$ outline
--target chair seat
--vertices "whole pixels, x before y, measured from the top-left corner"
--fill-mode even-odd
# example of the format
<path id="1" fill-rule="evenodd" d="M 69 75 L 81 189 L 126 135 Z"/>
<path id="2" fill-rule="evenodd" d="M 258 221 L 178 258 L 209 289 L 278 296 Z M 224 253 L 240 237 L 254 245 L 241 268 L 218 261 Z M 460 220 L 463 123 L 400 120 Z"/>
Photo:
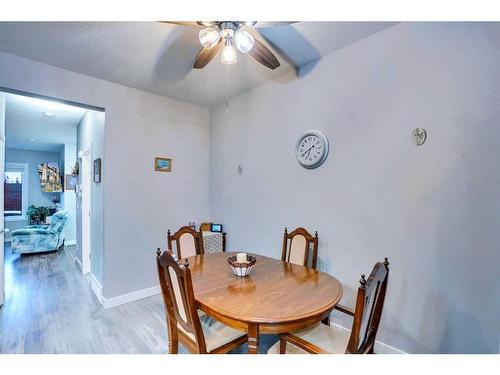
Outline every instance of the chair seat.
<path id="1" fill-rule="evenodd" d="M 246 333 L 235 329 L 223 324 L 200 310 L 198 312 L 205 339 L 207 353 L 222 346 L 230 342 L 246 335 Z M 195 341 L 194 335 L 185 331 L 179 323 L 177 327 L 181 330 L 194 341 Z"/>
<path id="2" fill-rule="evenodd" d="M 318 347 L 332 354 L 344 354 L 350 337 L 350 332 L 335 326 L 330 326 L 320 323 L 314 327 L 293 333 L 293 335 L 313 344 Z M 307 354 L 307 352 L 288 342 L 286 344 L 286 354 Z M 279 354 L 279 341 L 269 349 L 267 354 Z"/>

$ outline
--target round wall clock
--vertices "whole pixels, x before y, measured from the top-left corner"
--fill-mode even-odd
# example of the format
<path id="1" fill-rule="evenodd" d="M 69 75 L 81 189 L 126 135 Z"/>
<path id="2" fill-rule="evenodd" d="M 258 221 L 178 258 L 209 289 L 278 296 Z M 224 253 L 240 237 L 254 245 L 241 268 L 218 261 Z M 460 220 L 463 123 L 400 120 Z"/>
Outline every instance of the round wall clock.
<path id="1" fill-rule="evenodd" d="M 305 168 L 311 169 L 319 167 L 327 158 L 329 151 L 329 145 L 328 140 L 324 134 L 316 130 L 311 130 L 304 133 L 298 140 L 296 144 L 296 156 L 299 163 Z"/>

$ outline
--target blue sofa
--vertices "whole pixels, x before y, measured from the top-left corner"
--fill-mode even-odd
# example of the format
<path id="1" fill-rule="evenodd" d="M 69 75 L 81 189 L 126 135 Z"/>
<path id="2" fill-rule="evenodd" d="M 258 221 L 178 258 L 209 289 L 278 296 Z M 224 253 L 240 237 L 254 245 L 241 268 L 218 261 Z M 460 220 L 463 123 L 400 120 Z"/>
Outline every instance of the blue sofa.
<path id="1" fill-rule="evenodd" d="M 13 253 L 23 254 L 24 253 L 36 253 L 57 250 L 64 242 L 63 228 L 68 219 L 69 215 L 66 211 L 59 211 L 54 214 L 51 219 L 51 223 L 49 226 L 39 225 L 31 225 L 24 228 L 15 230 L 11 232 L 12 240 L 11 248 Z"/>

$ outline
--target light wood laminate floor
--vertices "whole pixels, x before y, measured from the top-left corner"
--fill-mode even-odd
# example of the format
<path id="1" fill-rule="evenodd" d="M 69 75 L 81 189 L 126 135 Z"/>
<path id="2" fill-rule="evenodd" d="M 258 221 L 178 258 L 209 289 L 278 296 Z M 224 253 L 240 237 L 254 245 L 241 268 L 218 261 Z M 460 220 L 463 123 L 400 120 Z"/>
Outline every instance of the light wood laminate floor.
<path id="1" fill-rule="evenodd" d="M 5 254 L 5 303 L 0 309 L 0 353 L 143 353 L 165 353 L 167 349 L 166 326 L 161 296 L 158 295 L 104 310 L 91 290 L 89 278 L 81 274 L 72 257 L 63 250 L 57 252 L 28 255 L 11 254 L 10 249 L 6 245 Z M 264 336 L 261 340 L 261 352 L 265 353 L 270 346 L 278 339 L 274 336 Z M 233 352 L 244 354 L 247 350 L 246 344 Z M 187 353 L 185 349 L 180 344 L 180 353 Z"/>

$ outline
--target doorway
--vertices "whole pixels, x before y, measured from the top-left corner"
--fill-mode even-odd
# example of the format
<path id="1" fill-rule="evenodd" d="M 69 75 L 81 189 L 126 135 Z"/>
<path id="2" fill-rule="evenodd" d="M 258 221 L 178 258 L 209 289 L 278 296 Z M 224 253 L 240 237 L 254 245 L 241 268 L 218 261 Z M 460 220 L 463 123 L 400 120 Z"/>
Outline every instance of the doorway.
<path id="1" fill-rule="evenodd" d="M 92 182 L 93 158 L 103 158 L 104 130 L 104 109 L 4 88 L 0 88 L 0 174 L 5 179 L 0 188 L 0 305 L 6 315 L 4 306 L 16 306 L 16 288 L 30 288 L 30 281 L 26 275 L 34 276 L 37 262 L 45 262 L 48 269 L 54 270 L 67 265 L 74 266 L 75 275 L 85 273 L 102 285 L 102 231 L 103 225 L 102 204 L 102 184 L 96 185 Z M 57 233 L 40 239 L 35 236 L 45 236 L 41 231 L 32 236 L 22 231 L 50 228 L 52 224 Z M 94 220 L 91 216 L 94 209 L 102 214 Z M 41 280 L 51 275 L 36 274 Z M 99 245 L 92 247 L 92 235 Z M 53 291 L 48 287 L 43 292 L 48 294 Z M 94 267 L 91 258 L 95 254 Z M 19 165 L 25 165 L 24 169 L 19 169 Z M 21 257 L 26 261 L 18 262 Z"/>

